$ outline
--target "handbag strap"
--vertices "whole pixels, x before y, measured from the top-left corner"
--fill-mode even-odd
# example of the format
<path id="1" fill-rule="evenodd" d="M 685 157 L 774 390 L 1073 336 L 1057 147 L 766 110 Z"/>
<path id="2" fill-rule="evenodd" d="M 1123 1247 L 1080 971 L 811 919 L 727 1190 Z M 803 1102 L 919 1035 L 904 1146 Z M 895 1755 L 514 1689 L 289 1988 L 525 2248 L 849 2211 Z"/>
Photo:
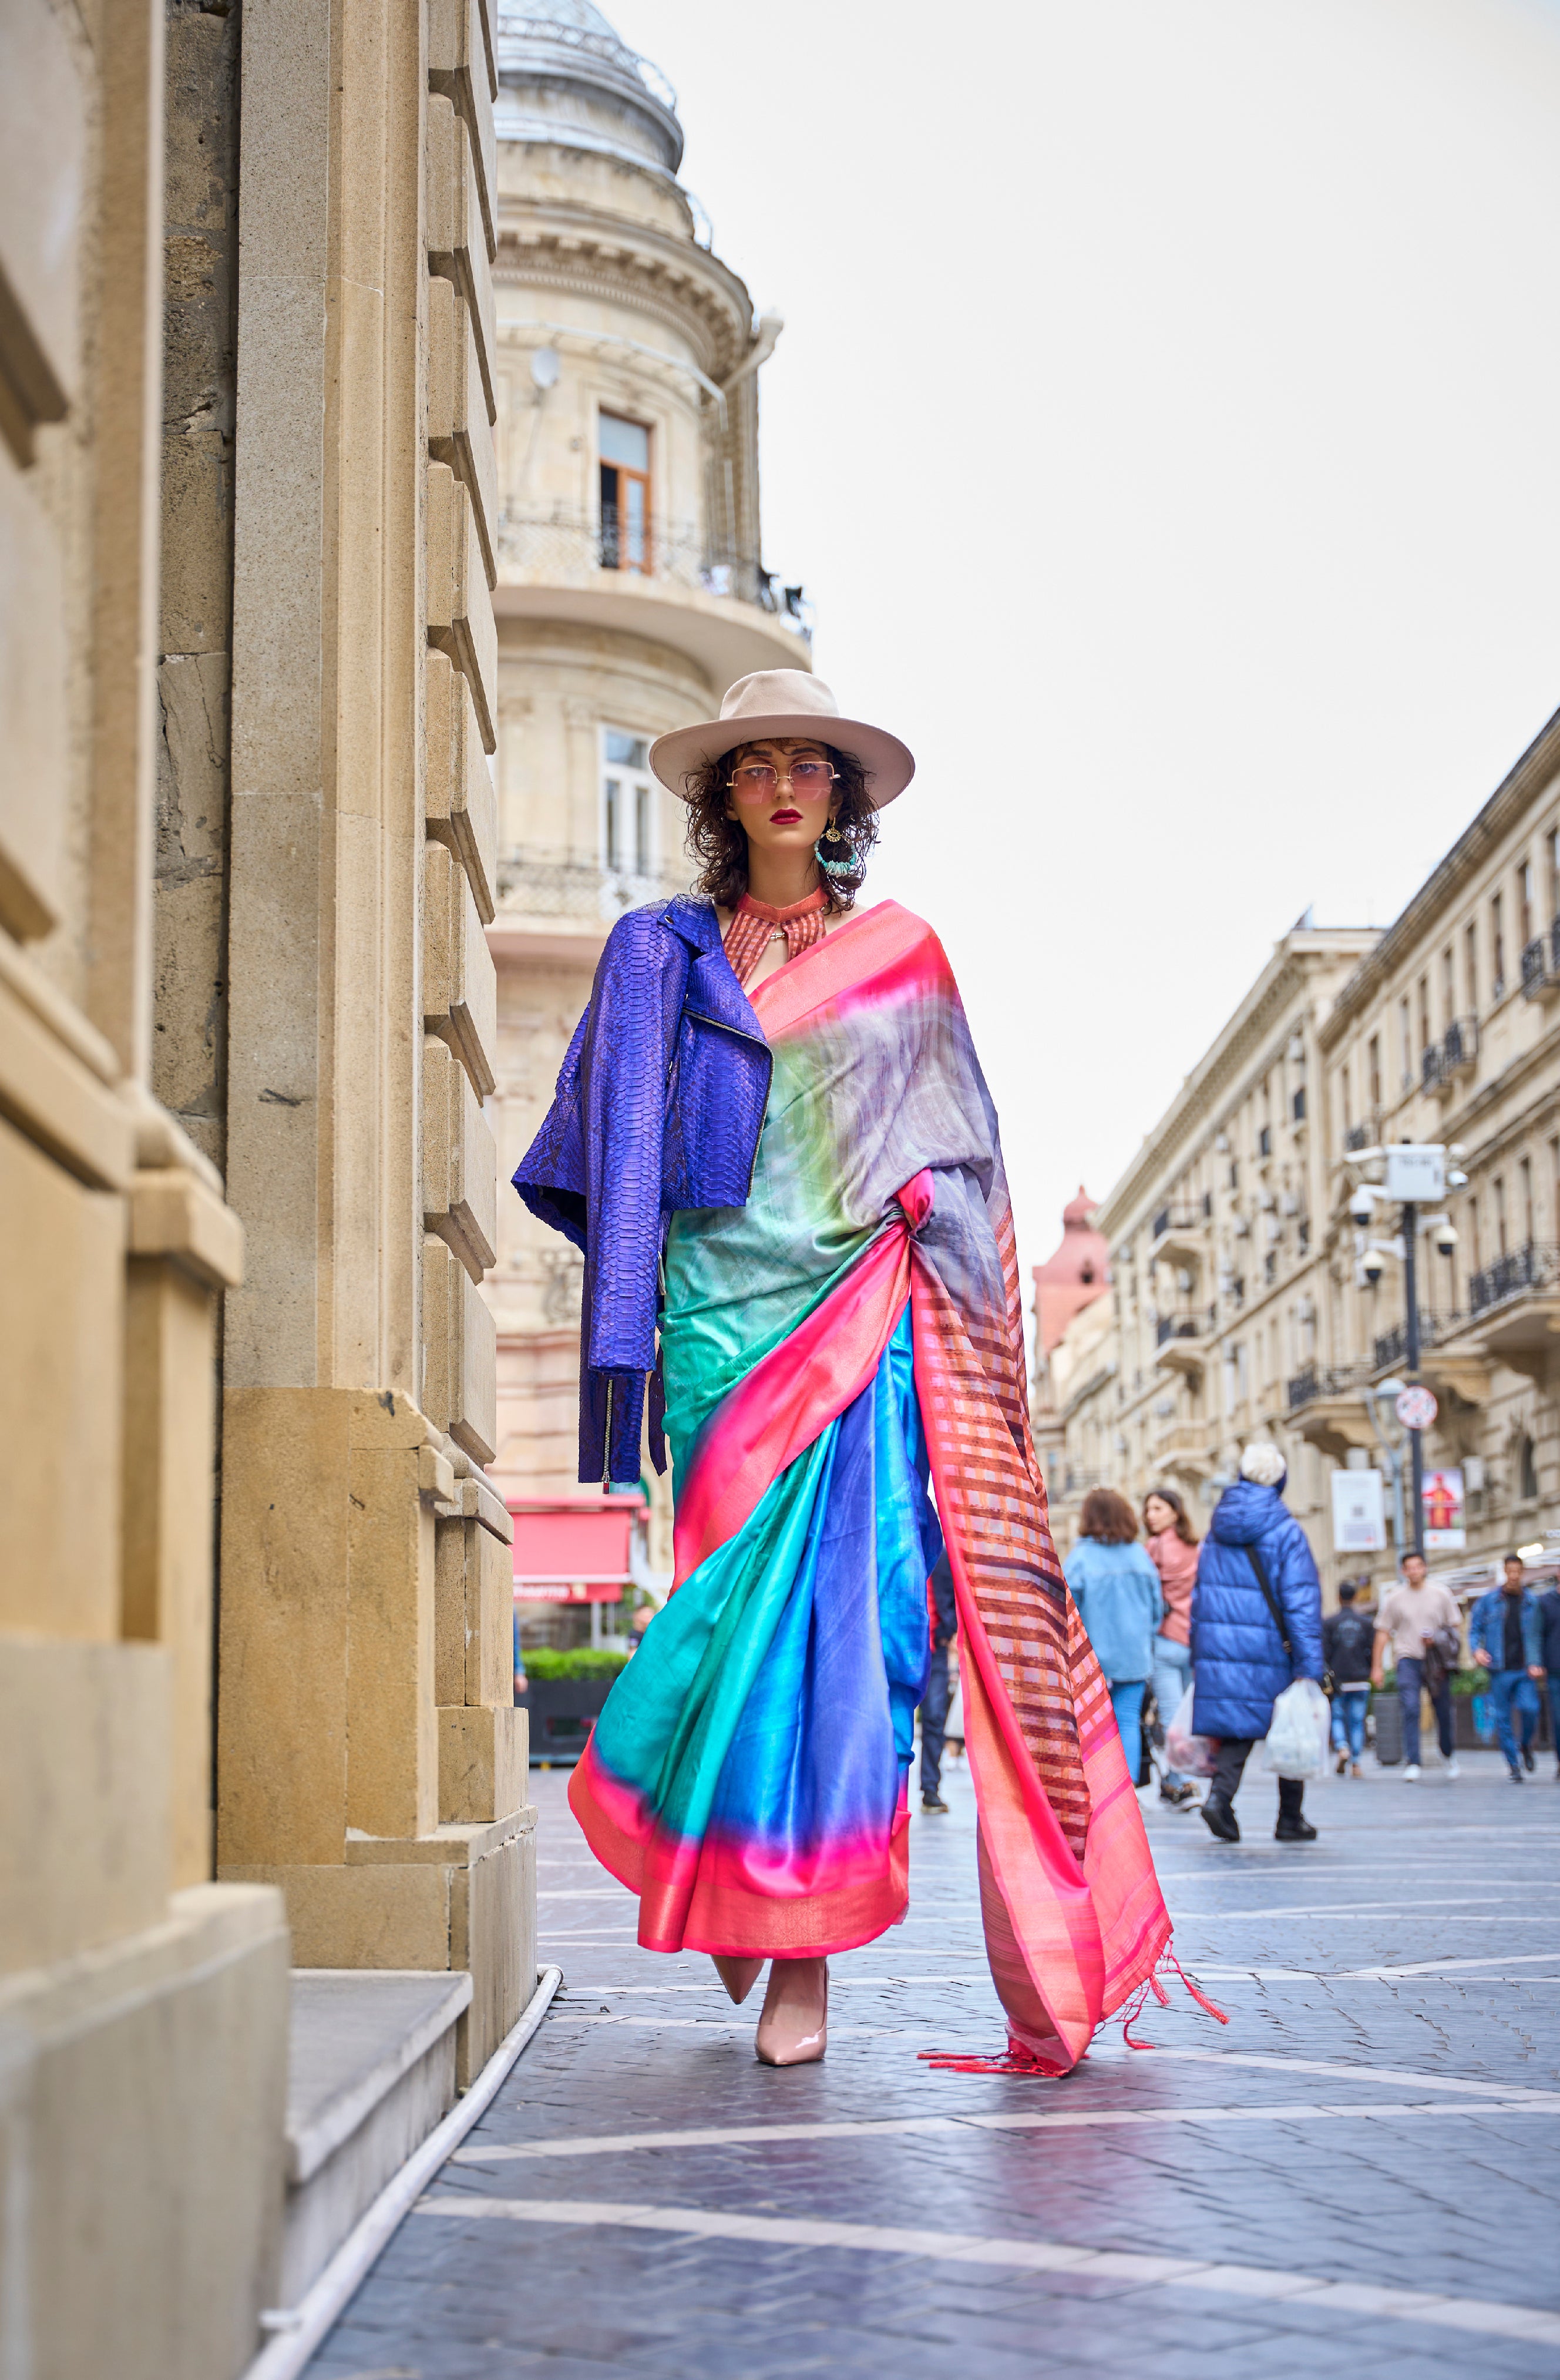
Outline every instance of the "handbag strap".
<path id="1" fill-rule="evenodd" d="M 1293 1647 L 1279 1605 L 1273 1592 L 1263 1562 L 1254 1546 L 1248 1545 L 1244 1549 L 1254 1572 L 1272 1617 L 1280 1635 L 1287 1657 L 1292 1665 L 1295 1658 Z"/>

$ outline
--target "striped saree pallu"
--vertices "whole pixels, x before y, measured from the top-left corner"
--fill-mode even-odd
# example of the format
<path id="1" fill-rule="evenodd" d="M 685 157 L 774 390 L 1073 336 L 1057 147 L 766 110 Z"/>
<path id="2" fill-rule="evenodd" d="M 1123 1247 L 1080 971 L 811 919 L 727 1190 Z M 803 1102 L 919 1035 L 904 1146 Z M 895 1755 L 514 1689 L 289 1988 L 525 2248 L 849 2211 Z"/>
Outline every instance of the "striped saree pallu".
<path id="1" fill-rule="evenodd" d="M 675 1217 L 667 1247 L 663 1357 L 675 1482 L 675 1592 L 615 1685 L 571 1784 L 571 1802 L 599 1859 L 640 1895 L 640 1941 L 651 1949 L 812 1956 L 861 1945 L 903 1915 L 908 1900 L 908 1769 L 927 1657 L 926 1579 L 945 1539 L 956 1589 L 967 1747 L 977 1800 L 980 1896 L 990 1966 L 1016 2052 L 1057 2071 L 1077 2061 L 1100 2021 L 1148 1980 L 1170 1932 L 1104 1680 L 1078 1620 L 1051 1539 L 1029 1428 L 1017 1264 L 996 1120 L 945 953 L 926 925 L 888 902 L 854 917 L 762 982 L 751 998 L 774 1055 L 774 1076 L 748 1204 Z"/>

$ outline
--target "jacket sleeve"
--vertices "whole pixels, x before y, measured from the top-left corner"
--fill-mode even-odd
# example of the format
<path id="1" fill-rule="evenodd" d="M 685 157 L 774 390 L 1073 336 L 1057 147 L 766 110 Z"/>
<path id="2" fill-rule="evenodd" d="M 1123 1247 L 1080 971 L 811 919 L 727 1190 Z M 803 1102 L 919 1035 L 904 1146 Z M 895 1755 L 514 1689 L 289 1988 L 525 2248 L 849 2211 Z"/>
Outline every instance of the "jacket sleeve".
<path id="1" fill-rule="evenodd" d="M 1296 1678 L 1306 1677 L 1320 1681 L 1324 1670 L 1320 1582 L 1309 1542 L 1302 1528 L 1292 1518 L 1282 1535 L 1277 1591 L 1294 1649 L 1293 1673 Z"/>
<path id="2" fill-rule="evenodd" d="M 1479 1597 L 1473 1608 L 1469 1623 L 1469 1635 L 1470 1655 L 1482 1651 L 1489 1654 L 1494 1666 L 1499 1666 L 1498 1648 L 1491 1648 L 1488 1630 L 1490 1596 Z"/>
<path id="3" fill-rule="evenodd" d="M 687 966 L 687 948 L 679 936 L 662 930 L 659 910 L 632 911 L 614 927 L 598 969 L 580 1055 L 580 1102 L 587 1214 L 581 1338 L 580 1476 L 587 1484 L 634 1485 L 639 1478 L 646 1381 L 655 1368 L 661 1215 L 662 1140 L 667 1081 Z"/>
<path id="4" fill-rule="evenodd" d="M 1063 1560 L 1063 1570 L 1077 1610 L 1087 1633 L 1087 1622 L 1084 1617 L 1088 1570 L 1086 1542 L 1080 1540 Z"/>
<path id="5" fill-rule="evenodd" d="M 553 1102 L 531 1146 L 511 1181 L 526 1207 L 543 1222 L 559 1231 L 583 1252 L 587 1245 L 587 1198 L 581 1113 L 581 1055 L 591 1016 L 588 1003 L 574 1033 L 558 1075 Z"/>
<path id="6" fill-rule="evenodd" d="M 1151 1629 L 1156 1633 L 1166 1615 L 1167 1607 L 1158 1569 L 1144 1548 L 1138 1548 L 1143 1562 L 1142 1575 L 1146 1593 Z"/>

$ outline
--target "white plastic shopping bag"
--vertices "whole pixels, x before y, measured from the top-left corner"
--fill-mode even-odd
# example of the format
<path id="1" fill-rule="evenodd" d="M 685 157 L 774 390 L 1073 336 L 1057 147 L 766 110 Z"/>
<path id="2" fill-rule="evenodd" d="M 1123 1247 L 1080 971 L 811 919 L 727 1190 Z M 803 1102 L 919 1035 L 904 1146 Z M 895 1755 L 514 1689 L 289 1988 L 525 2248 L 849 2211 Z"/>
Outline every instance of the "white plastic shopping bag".
<path id="1" fill-rule="evenodd" d="M 1276 1697 L 1264 1752 L 1263 1768 L 1281 1778 L 1301 1780 L 1320 1776 L 1324 1768 L 1329 1740 L 1330 1710 L 1326 1697 L 1315 1680 L 1299 1679 Z"/>
<path id="2" fill-rule="evenodd" d="M 1215 1748 L 1212 1740 L 1193 1732 L 1194 1689 L 1189 1686 L 1167 1728 L 1163 1759 L 1167 1768 L 1183 1776 L 1212 1776 L 1215 1766 Z"/>

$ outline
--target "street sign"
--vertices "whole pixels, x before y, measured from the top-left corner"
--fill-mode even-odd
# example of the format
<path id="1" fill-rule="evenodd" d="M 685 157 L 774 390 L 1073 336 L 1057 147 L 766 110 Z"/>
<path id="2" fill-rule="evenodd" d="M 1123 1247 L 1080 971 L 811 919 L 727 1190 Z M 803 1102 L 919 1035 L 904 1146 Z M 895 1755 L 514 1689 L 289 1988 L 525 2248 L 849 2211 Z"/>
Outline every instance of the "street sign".
<path id="1" fill-rule="evenodd" d="M 1337 1553 L 1378 1552 L 1385 1549 L 1386 1542 L 1383 1475 L 1379 1469 L 1339 1469 L 1331 1474 L 1334 1546 Z"/>
<path id="2" fill-rule="evenodd" d="M 1462 1550 L 1466 1545 L 1464 1520 L 1464 1477 L 1460 1467 L 1427 1472 L 1422 1482 L 1423 1542 L 1427 1551 Z"/>
<path id="3" fill-rule="evenodd" d="M 1435 1421 L 1438 1410 L 1436 1396 L 1426 1387 L 1414 1385 L 1407 1388 L 1397 1397 L 1395 1409 L 1399 1422 L 1409 1430 L 1421 1431 L 1428 1429 Z"/>
<path id="4" fill-rule="evenodd" d="M 1390 1144 L 1386 1150 L 1386 1196 L 1393 1202 L 1439 1203 L 1445 1196 L 1445 1150 L 1441 1145 Z"/>

